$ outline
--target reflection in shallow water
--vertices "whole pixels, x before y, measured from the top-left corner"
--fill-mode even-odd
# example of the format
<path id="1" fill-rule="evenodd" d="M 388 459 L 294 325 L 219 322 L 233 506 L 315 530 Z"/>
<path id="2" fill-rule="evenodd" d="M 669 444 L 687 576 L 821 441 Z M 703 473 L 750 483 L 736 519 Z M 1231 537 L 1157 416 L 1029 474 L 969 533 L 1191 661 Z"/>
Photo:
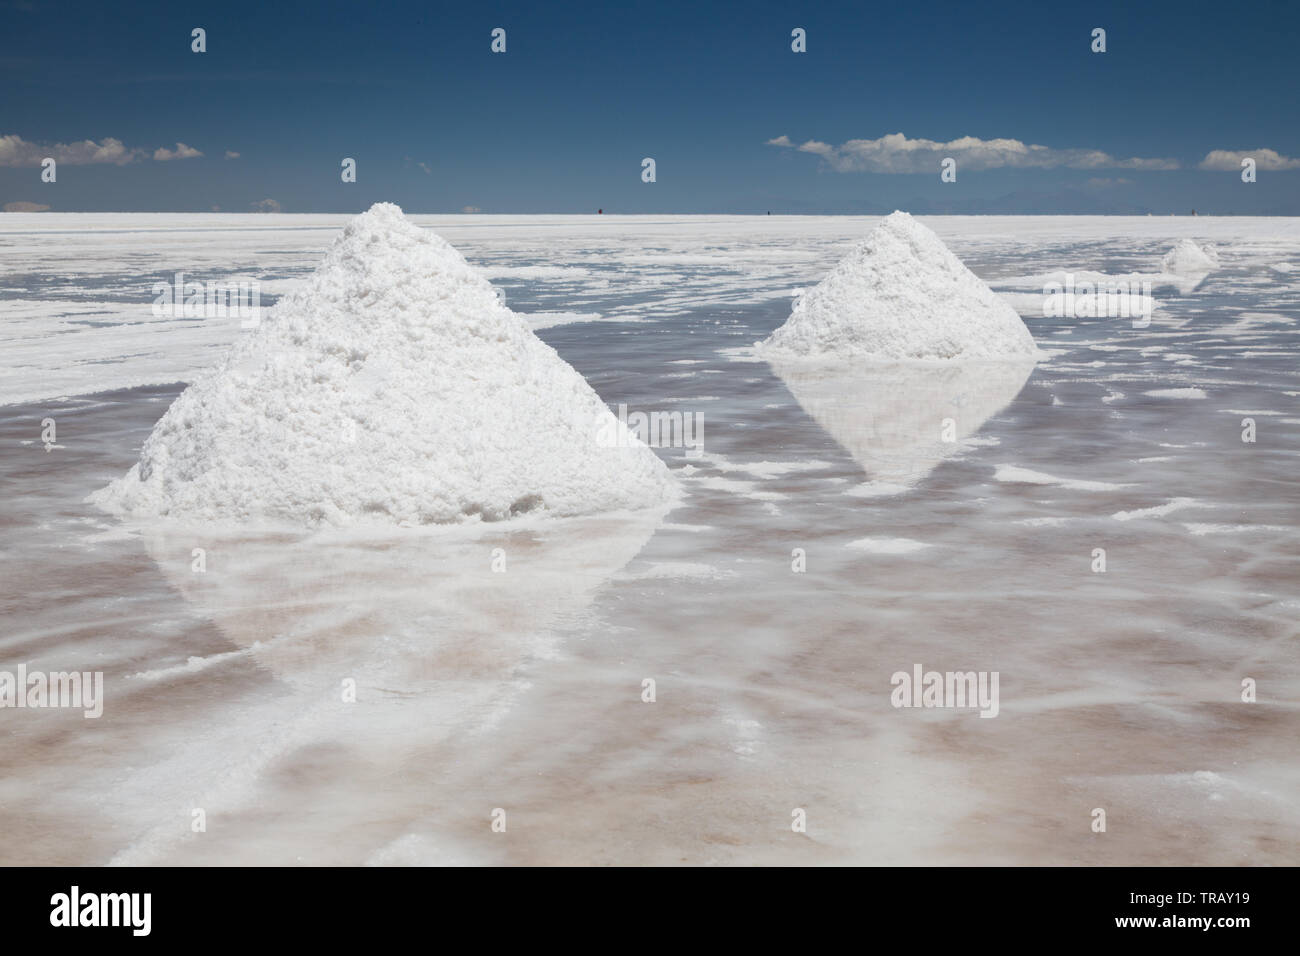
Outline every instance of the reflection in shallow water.
<path id="1" fill-rule="evenodd" d="M 600 587 L 642 549 L 664 518 L 664 508 L 582 518 L 516 521 L 507 529 L 499 525 L 373 532 L 254 532 L 156 524 L 143 531 L 146 548 L 170 583 L 217 625 L 224 635 L 280 678 L 298 685 L 337 684 L 340 676 L 369 672 L 391 687 L 418 684 L 427 680 L 506 673 L 556 621 L 582 612 Z"/>
<path id="2" fill-rule="evenodd" d="M 882 363 L 857 360 L 819 361 L 773 360 L 773 370 L 805 411 L 859 462 L 872 480 L 908 488 L 923 480 L 936 465 L 958 449 L 960 440 L 970 437 L 990 418 L 1014 399 L 1034 369 L 1034 361 L 935 363 Z"/>
<path id="3" fill-rule="evenodd" d="M 267 845 L 310 847 L 322 858 L 355 861 L 404 832 L 411 821 L 440 813 L 436 796 L 450 779 L 469 773 L 492 731 L 529 688 L 526 667 L 559 654 L 563 634 L 581 628 L 601 587 L 642 549 L 662 522 L 666 509 L 569 519 L 521 519 L 506 530 L 499 525 L 367 533 L 254 533 L 168 526 L 143 530 L 147 549 L 168 580 L 237 648 L 135 676 L 150 689 L 169 694 L 200 670 L 208 699 L 240 701 L 205 730 L 204 746 L 141 774 L 154 780 L 154 824 L 113 857 L 116 864 L 233 859 L 268 863 Z M 252 838 L 249 844 L 197 840 L 174 820 L 189 807 L 203 807 Z M 279 815 L 269 821 L 265 807 L 312 807 L 310 818 Z M 233 659 L 243 657 L 273 680 L 260 682 Z M 225 753 L 228 759 L 214 766 L 206 754 Z M 197 548 L 207 569 L 194 571 Z"/>

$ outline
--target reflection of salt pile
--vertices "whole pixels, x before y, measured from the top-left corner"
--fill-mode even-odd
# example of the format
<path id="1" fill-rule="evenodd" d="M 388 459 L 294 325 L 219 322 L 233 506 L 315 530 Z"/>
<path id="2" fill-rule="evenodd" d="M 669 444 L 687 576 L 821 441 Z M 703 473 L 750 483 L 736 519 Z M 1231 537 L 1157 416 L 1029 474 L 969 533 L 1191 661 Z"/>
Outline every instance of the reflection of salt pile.
<path id="1" fill-rule="evenodd" d="M 1202 275 L 1216 270 L 1219 266 L 1217 251 L 1212 245 L 1201 246 L 1191 239 L 1184 238 L 1162 258 L 1162 271 L 1167 274 L 1182 276 Z"/>
<path id="2" fill-rule="evenodd" d="M 1032 336 L 1016 312 L 958 260 L 934 233 L 904 212 L 895 212 L 885 219 L 814 288 L 798 300 L 788 321 L 757 347 L 765 354 L 858 356 L 885 360 L 912 359 L 992 358 L 1035 355 L 1037 351 Z"/>
<path id="3" fill-rule="evenodd" d="M 651 450 L 637 441 L 601 448 L 596 439 L 614 417 L 579 374 L 533 334 L 447 241 L 408 222 L 394 204 L 378 204 L 349 223 L 308 283 L 281 301 L 261 326 L 241 341 L 224 364 L 181 394 L 145 441 L 139 465 L 91 499 L 111 511 L 138 516 L 240 519 L 266 517 L 308 524 L 347 524 L 360 520 L 407 524 L 503 519 L 528 510 L 569 515 L 656 505 L 672 498 L 675 480 Z"/>
<path id="4" fill-rule="evenodd" d="M 410 689 L 428 681 L 466 681 L 480 677 L 493 686 L 530 654 L 545 650 L 548 630 L 559 620 L 584 614 L 603 585 L 638 553 L 658 527 L 668 506 L 550 521 L 527 518 L 497 525 L 419 530 L 396 536 L 385 530 L 247 532 L 172 522 L 147 524 L 142 540 L 172 585 L 207 614 L 227 638 L 281 678 L 296 684 L 319 686 L 362 671 L 385 687 Z M 205 573 L 193 573 L 192 548 L 204 549 Z"/>
<path id="5" fill-rule="evenodd" d="M 603 587 L 650 539 L 669 506 L 559 520 L 530 517 L 489 525 L 412 529 L 399 535 L 382 528 L 264 532 L 169 521 L 146 523 L 143 542 L 170 582 L 236 646 L 134 676 L 149 694 L 184 696 L 200 672 L 205 697 L 234 702 L 179 773 L 180 753 L 142 771 L 163 778 L 151 821 L 160 821 L 112 859 L 117 866 L 186 860 L 254 862 L 268 844 L 297 846 L 314 861 L 353 862 L 396 838 L 414 820 L 425 820 L 431 792 L 470 792 L 485 779 L 479 759 L 493 758 L 483 736 L 528 700 L 528 668 L 559 653 L 562 632 L 582 627 Z M 229 832 L 241 836 L 210 858 L 168 819 L 193 805 L 220 806 Z M 197 544 L 207 553 L 205 573 L 194 574 L 191 551 Z M 348 772 L 316 774 L 323 753 Z M 313 815 L 279 814 L 277 808 L 312 805 Z M 330 820 L 333 838 L 320 840 L 321 819 Z M 356 692 L 356 703 L 341 703 L 348 681 Z"/>
<path id="6" fill-rule="evenodd" d="M 1033 359 L 938 363 L 810 362 L 778 359 L 772 362 L 773 370 L 806 412 L 862 466 L 868 477 L 877 483 L 878 493 L 905 491 L 919 482 L 940 462 L 962 448 L 960 441 L 969 437 L 1017 395 L 1034 367 Z"/>

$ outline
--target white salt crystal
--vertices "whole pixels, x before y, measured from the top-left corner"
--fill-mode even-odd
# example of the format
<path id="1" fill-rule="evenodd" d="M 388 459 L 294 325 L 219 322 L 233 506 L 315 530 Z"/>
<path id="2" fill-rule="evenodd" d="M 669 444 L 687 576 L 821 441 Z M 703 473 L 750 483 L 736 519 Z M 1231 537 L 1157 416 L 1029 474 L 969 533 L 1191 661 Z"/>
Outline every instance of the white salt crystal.
<path id="1" fill-rule="evenodd" d="M 1217 269 L 1219 265 L 1217 252 L 1212 245 L 1200 246 L 1193 239 L 1183 238 L 1162 259 L 1162 268 L 1164 273 L 1181 276 L 1206 274 Z"/>
<path id="2" fill-rule="evenodd" d="M 1032 335 L 1016 312 L 956 258 L 932 231 L 903 212 L 897 211 L 887 217 L 816 286 L 797 300 L 788 321 L 757 347 L 761 354 L 858 357 L 886 360 L 1032 357 L 1038 354 Z"/>
<path id="3" fill-rule="evenodd" d="M 407 525 L 503 519 L 528 511 L 565 516 L 660 505 L 676 496 L 676 481 L 651 449 L 633 438 L 609 448 L 598 440 L 617 421 L 586 381 L 499 299 L 494 289 L 444 239 L 407 221 L 395 204 L 378 204 L 348 224 L 310 280 L 281 300 L 257 328 L 242 338 L 222 365 L 197 380 L 178 397 L 145 442 L 138 465 L 89 499 L 115 514 L 194 519 L 273 519 L 308 525 L 346 525 L 361 521 Z"/>

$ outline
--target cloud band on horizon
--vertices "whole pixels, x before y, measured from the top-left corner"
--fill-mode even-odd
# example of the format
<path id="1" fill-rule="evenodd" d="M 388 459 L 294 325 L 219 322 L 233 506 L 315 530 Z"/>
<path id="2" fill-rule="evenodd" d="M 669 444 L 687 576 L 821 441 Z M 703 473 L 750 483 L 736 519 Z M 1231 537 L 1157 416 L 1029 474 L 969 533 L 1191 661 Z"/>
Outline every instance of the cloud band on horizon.
<path id="1" fill-rule="evenodd" d="M 107 136 L 101 141 L 87 140 L 71 143 L 40 144 L 27 141 L 17 134 L 0 135 L 0 167 L 39 167 L 45 158 L 52 158 L 61 165 L 87 165 L 100 164 L 125 165 L 150 157 L 158 161 L 194 158 L 203 156 L 202 152 L 179 141 L 174 150 L 163 147 L 153 150 L 126 147 L 120 140 Z"/>
<path id="2" fill-rule="evenodd" d="M 891 174 L 915 174 L 936 172 L 942 160 L 950 157 L 956 160 L 959 169 L 984 170 L 1003 167 L 1038 168 L 1169 170 L 1181 168 L 1178 160 L 1163 158 L 1117 158 L 1099 149 L 1057 149 L 1006 138 L 987 140 L 966 136 L 945 143 L 922 138 L 909 139 L 901 132 L 874 139 L 854 139 L 837 146 L 814 140 L 797 145 L 785 135 L 766 141 L 766 145 L 790 148 L 819 156 L 837 172 L 867 172 Z"/>

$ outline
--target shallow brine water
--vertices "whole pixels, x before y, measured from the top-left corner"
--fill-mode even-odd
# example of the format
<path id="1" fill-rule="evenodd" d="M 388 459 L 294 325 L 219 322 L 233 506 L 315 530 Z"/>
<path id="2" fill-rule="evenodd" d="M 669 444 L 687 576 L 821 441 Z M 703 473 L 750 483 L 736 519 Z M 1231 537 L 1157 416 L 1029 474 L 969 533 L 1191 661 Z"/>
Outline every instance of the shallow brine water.
<path id="1" fill-rule="evenodd" d="M 529 517 L 507 525 L 285 534 L 175 525 L 122 525 L 82 501 L 132 465 L 149 430 L 196 369 L 210 365 L 240 329 L 222 320 L 154 320 L 149 286 L 170 274 L 258 277 L 272 295 L 309 270 L 341 222 L 337 217 L 44 217 L 4 217 L 1 412 L 0 670 L 104 672 L 103 717 L 68 709 L 0 709 L 0 819 L 0 863 L 40 863 L 1295 863 L 1300 857 L 1300 663 L 1297 656 L 1300 230 L 1291 220 L 927 219 L 974 271 L 1012 299 L 1049 357 L 1036 366 L 770 366 L 747 350 L 788 316 L 791 290 L 813 285 L 871 219 L 416 217 L 460 247 L 613 407 L 701 416 L 703 454 L 660 448 L 687 494 L 674 510 L 563 521 Z M 1042 275 L 1063 270 L 1155 274 L 1161 254 L 1183 235 L 1219 243 L 1223 266 L 1196 285 L 1154 290 L 1160 306 L 1146 329 L 1120 318 L 1040 318 Z M 997 710 L 892 706 L 893 674 L 922 670 L 999 673 Z M 57 421 L 57 442 L 44 449 L 43 419 Z"/>

